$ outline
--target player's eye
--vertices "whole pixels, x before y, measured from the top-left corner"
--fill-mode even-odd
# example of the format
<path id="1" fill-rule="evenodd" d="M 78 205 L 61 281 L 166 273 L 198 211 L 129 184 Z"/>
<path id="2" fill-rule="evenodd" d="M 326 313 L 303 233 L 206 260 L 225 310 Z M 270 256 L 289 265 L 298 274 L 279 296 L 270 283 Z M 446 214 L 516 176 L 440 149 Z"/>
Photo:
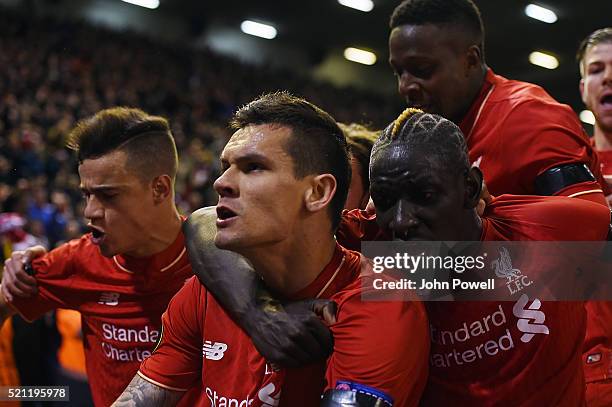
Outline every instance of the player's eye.
<path id="1" fill-rule="evenodd" d="M 263 170 L 264 168 L 261 164 L 253 162 L 246 164 L 245 169 L 244 169 L 246 173 L 250 173 L 250 172 Z"/>

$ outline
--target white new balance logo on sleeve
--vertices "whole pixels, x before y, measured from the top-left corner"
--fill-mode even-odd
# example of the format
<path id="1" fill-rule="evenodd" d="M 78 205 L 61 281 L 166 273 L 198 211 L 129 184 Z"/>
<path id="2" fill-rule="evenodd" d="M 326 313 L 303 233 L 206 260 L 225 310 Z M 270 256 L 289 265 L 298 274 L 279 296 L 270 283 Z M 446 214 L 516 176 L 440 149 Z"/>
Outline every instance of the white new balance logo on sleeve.
<path id="1" fill-rule="evenodd" d="M 113 306 L 115 306 L 119 304 L 119 298 L 120 294 L 119 293 L 111 292 L 102 292 L 99 298 L 98 304 Z"/>
<path id="2" fill-rule="evenodd" d="M 219 360 L 223 358 L 224 354 L 228 347 L 225 343 L 216 342 L 212 343 L 212 341 L 204 341 L 203 346 L 203 355 L 206 359 L 213 360 Z"/>

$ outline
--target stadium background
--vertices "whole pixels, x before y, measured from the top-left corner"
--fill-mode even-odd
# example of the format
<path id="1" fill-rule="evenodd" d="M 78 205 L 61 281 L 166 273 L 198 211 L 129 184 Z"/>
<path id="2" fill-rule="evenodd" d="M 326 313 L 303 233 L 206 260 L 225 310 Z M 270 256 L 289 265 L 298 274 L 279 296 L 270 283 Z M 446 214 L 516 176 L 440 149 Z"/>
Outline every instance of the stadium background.
<path id="1" fill-rule="evenodd" d="M 132 105 L 169 118 L 179 147 L 180 167 L 177 182 L 177 200 L 184 215 L 217 199 L 211 187 L 219 169 L 216 157 L 229 137 L 226 122 L 236 108 L 265 91 L 285 89 L 308 99 L 330 112 L 339 121 L 364 123 L 378 129 L 394 118 L 403 107 L 387 57 L 388 18 L 398 0 L 374 0 L 374 9 L 367 13 L 344 7 L 334 0 L 288 1 L 234 1 L 161 0 L 159 8 L 150 10 L 116 0 L 0 0 L 0 232 L 4 257 L 15 247 L 12 234 L 19 230 L 24 243 L 41 243 L 49 248 L 84 233 L 83 209 L 75 160 L 64 147 L 65 137 L 76 121 L 108 106 Z M 528 2 L 515 0 L 492 1 L 476 0 L 485 21 L 487 62 L 499 75 L 540 84 L 557 99 L 572 106 L 577 113 L 583 109 L 578 92 L 579 73 L 574 57 L 578 44 L 587 34 L 610 23 L 612 1 L 549 0 L 542 4 L 556 11 L 559 20 L 551 25 L 528 18 L 523 11 Z M 239 30 L 244 18 L 274 24 L 279 32 L 273 41 L 249 36 Z M 344 60 L 342 50 L 350 46 L 374 50 L 379 60 L 371 67 Z M 550 70 L 529 64 L 528 54 L 537 50 L 549 51 L 559 58 L 559 68 Z M 40 355 L 57 345 L 57 337 L 53 343 L 35 343 Z M 45 338 L 49 323 L 36 336 Z M 21 218 L 4 216 L 9 212 L 20 214 Z"/>

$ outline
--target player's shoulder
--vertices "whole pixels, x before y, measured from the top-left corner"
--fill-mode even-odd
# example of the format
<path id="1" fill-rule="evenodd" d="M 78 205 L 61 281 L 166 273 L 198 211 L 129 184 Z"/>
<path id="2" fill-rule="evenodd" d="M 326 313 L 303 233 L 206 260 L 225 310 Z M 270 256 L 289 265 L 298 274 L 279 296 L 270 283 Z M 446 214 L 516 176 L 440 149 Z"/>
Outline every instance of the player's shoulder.
<path id="1" fill-rule="evenodd" d="M 50 251 L 44 256 L 35 260 L 35 262 L 43 262 L 50 265 L 56 263 L 70 263 L 75 265 L 83 263 L 91 265 L 95 264 L 98 260 L 103 262 L 108 261 L 100 254 L 99 249 L 91 240 L 91 234 L 87 234 L 75 239 L 71 240 L 60 245 Z"/>
<path id="2" fill-rule="evenodd" d="M 575 115 L 571 107 L 556 100 L 541 87 L 535 84 L 516 80 L 508 79 L 498 75 L 494 75 L 493 85 L 495 86 L 489 99 L 491 107 L 497 107 L 496 112 L 501 109 L 506 111 L 507 119 L 510 119 L 518 117 L 522 120 L 529 120 L 530 117 L 534 118 L 544 116 L 550 120 L 552 116 L 557 120 L 564 118 L 574 123 Z"/>
<path id="3" fill-rule="evenodd" d="M 187 307 L 195 311 L 194 305 L 200 303 L 203 299 L 206 303 L 208 299 L 208 291 L 196 276 L 188 277 L 182 286 L 174 296 L 171 301 L 174 307 Z"/>
<path id="4" fill-rule="evenodd" d="M 604 240 L 610 223 L 610 210 L 603 205 L 583 199 L 560 196 L 537 196 L 501 195 L 493 200 L 487 207 L 484 214 L 485 218 L 506 220 L 510 223 L 519 222 L 524 225 L 533 225 L 543 231 L 548 230 L 561 232 L 566 231 L 577 240 Z"/>
<path id="5" fill-rule="evenodd" d="M 337 303 L 340 310 L 344 308 L 350 309 L 350 312 L 368 312 L 368 305 L 384 309 L 392 309 L 410 307 L 412 303 L 420 303 L 415 292 L 411 292 L 404 290 L 390 290 L 380 288 L 389 286 L 383 283 L 393 283 L 397 284 L 399 277 L 398 273 L 392 270 L 388 270 L 384 272 L 376 272 L 372 260 L 359 253 L 346 250 L 355 258 L 353 259 L 358 265 L 358 271 L 352 281 L 346 285 L 330 298 Z"/>

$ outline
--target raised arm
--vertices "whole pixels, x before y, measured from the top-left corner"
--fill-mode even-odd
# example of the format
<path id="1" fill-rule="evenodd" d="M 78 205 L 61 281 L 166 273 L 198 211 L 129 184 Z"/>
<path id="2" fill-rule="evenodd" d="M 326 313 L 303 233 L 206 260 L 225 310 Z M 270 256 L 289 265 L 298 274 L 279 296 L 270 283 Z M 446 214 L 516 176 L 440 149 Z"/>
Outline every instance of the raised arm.
<path id="1" fill-rule="evenodd" d="M 297 366 L 329 356 L 332 349 L 332 335 L 317 315 L 331 317 L 335 315 L 335 303 L 327 301 L 308 301 L 285 308 L 271 296 L 249 263 L 238 254 L 217 248 L 213 243 L 216 232 L 216 211 L 214 207 L 207 207 L 193 213 L 183 227 L 186 239 L 186 245 L 194 273 L 225 309 L 249 335 L 259 352 L 270 362 L 283 366 Z"/>
<path id="2" fill-rule="evenodd" d="M 184 394 L 183 392 L 169 390 L 154 384 L 142 378 L 140 375 L 136 374 L 130 383 L 124 391 L 112 405 L 112 407 L 166 407 L 175 406 Z"/>

